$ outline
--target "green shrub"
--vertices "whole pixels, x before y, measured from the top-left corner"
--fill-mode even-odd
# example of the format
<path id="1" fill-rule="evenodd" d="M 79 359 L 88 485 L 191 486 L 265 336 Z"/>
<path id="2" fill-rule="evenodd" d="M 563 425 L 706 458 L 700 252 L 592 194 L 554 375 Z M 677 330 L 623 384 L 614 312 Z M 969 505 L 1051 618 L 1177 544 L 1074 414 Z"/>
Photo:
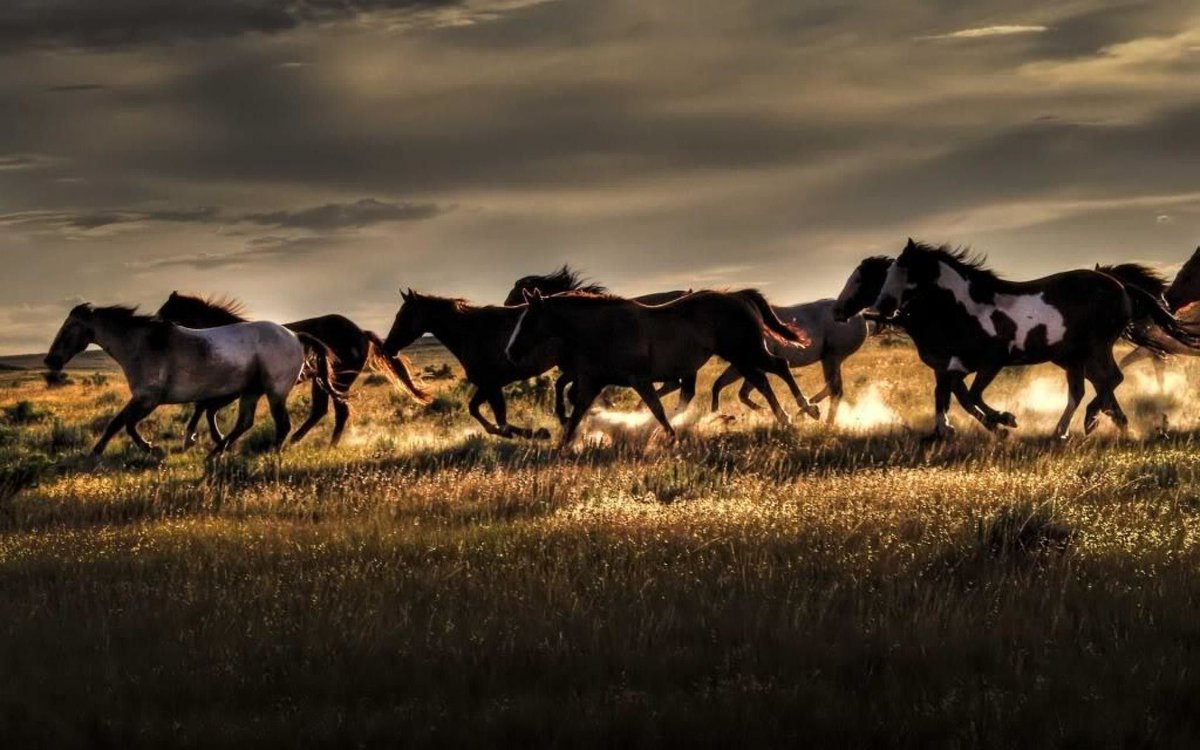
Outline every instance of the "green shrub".
<path id="1" fill-rule="evenodd" d="M 28 400 L 23 400 L 3 409 L 4 419 L 11 424 L 28 424 L 40 422 L 47 418 L 51 412 L 47 409 L 40 407 Z"/>

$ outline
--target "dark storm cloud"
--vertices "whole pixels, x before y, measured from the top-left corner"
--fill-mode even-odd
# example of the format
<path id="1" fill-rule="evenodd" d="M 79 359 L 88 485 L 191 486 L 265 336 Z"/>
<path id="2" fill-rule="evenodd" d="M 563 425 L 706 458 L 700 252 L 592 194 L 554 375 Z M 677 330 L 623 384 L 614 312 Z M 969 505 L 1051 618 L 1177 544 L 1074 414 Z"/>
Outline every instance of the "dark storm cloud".
<path id="1" fill-rule="evenodd" d="M 1040 197 L 1068 194 L 1079 196 L 1120 196 L 1187 193 L 1197 190 L 1195 163 L 1180 154 L 1196 153 L 1200 128 L 1200 101 L 1189 106 L 1155 114 L 1139 122 L 1119 124 L 1082 124 L 1049 120 L 1010 129 L 962 145 L 932 158 L 875 172 L 867 183 L 856 179 L 831 188 L 800 210 L 811 221 L 831 221 L 840 226 L 883 226 L 1001 201 L 1033 201 Z"/>
<path id="2" fill-rule="evenodd" d="M 329 231 L 363 227 L 374 224 L 393 221 L 415 221 L 433 218 L 448 209 L 432 203 L 391 203 L 368 198 L 351 203 L 332 203 L 302 210 L 244 214 L 237 220 L 260 225 L 292 229 L 303 229 L 315 231 Z"/>
<path id="3" fill-rule="evenodd" d="M 333 203 L 291 211 L 287 210 L 238 214 L 220 211 L 216 208 L 140 210 L 70 211 L 25 211 L 0 215 L 0 226 L 31 232 L 59 232 L 70 234 L 125 225 L 153 223 L 202 224 L 222 225 L 244 223 L 267 227 L 328 232 L 356 229 L 387 222 L 419 221 L 433 218 L 451 209 L 433 203 L 389 202 L 366 198 L 351 203 Z"/>
<path id="4" fill-rule="evenodd" d="M 328 250 L 337 244 L 338 239 L 329 237 L 293 237 L 267 236 L 253 239 L 246 243 L 245 249 L 226 252 L 205 252 L 149 259 L 126 264 L 130 269 L 142 271 L 179 267 L 206 270 L 242 266 L 257 262 L 296 258 Z"/>
<path id="5" fill-rule="evenodd" d="M 95 91 L 99 91 L 106 88 L 104 85 L 92 83 L 81 83 L 79 84 L 71 84 L 52 86 L 46 88 L 47 93 L 79 93 Z"/>
<path id="6" fill-rule="evenodd" d="M 167 42 L 183 39 L 201 39 L 250 33 L 275 33 L 293 29 L 303 24 L 345 20 L 370 12 L 439 8 L 458 4 L 454 0 L 106 0 L 9 0 L 0 7 L 0 51 L 34 47 L 62 46 L 96 48 Z"/>

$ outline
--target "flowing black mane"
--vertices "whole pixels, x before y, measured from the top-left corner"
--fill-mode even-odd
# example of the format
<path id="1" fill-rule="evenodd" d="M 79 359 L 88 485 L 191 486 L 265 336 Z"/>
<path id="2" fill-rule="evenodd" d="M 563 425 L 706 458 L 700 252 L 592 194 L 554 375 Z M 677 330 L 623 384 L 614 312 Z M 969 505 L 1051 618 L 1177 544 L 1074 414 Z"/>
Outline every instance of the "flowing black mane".
<path id="1" fill-rule="evenodd" d="M 211 320 L 216 323 L 227 324 L 243 322 L 247 321 L 245 305 L 239 300 L 226 296 L 213 296 L 205 297 L 174 292 L 160 310 L 160 314 L 169 314 L 173 317 L 193 318 L 198 317 Z"/>
<path id="2" fill-rule="evenodd" d="M 170 327 L 170 323 L 154 315 L 140 314 L 137 306 L 115 305 L 95 307 L 85 305 L 74 308 L 78 311 L 85 308 L 88 315 L 92 318 L 129 327 Z"/>
<path id="3" fill-rule="evenodd" d="M 1094 270 L 1113 277 L 1125 285 L 1137 287 L 1156 297 L 1161 297 L 1167 290 L 1168 282 L 1165 276 L 1159 272 L 1145 265 L 1137 263 L 1123 263 L 1114 265 L 1105 265 L 1097 264 Z"/>
<path id="4" fill-rule="evenodd" d="M 920 252 L 934 255 L 957 270 L 968 275 L 985 274 L 998 280 L 1003 280 L 987 266 L 987 259 L 985 254 L 975 252 L 970 247 L 952 247 L 946 244 L 936 246 L 920 242 L 914 242 L 913 247 Z"/>
<path id="5" fill-rule="evenodd" d="M 575 291 L 598 293 L 607 292 L 607 288 L 602 285 L 590 283 L 580 273 L 565 263 L 561 268 L 549 274 L 541 275 L 528 275 L 517 280 L 505 300 L 505 305 L 515 305 L 523 303 L 523 292 L 538 290 L 544 295 L 553 295 Z"/>

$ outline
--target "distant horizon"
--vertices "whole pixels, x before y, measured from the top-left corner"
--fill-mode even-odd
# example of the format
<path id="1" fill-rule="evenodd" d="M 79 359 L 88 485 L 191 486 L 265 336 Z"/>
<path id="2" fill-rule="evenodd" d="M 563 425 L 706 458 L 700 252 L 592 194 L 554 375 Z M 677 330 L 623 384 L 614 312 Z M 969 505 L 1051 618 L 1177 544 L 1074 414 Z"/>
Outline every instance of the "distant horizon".
<path id="1" fill-rule="evenodd" d="M 968 4 L 759 0 L 751 4 L 568 0 L 389 0 L 360 4 L 257 0 L 186 5 L 167 0 L 66 0 L 51 4 L 22 3 L 0 10 L 0 92 L 7 116 L 0 119 L 0 355 L 45 349 L 69 308 L 82 300 L 156 308 L 172 290 L 236 296 L 256 318 L 287 321 L 336 311 L 371 329 L 386 329 L 399 303 L 400 286 L 498 304 L 516 278 L 570 264 L 616 292 L 630 296 L 674 288 L 758 286 L 779 305 L 836 295 L 859 258 L 899 252 L 906 237 L 975 247 L 1009 278 L 1029 278 L 1096 263 L 1143 262 L 1170 273 L 1200 245 L 1200 198 L 1192 155 L 1200 153 L 1200 9 L 1165 1 L 1119 5 L 1091 0 L 1063 4 L 987 1 Z"/>

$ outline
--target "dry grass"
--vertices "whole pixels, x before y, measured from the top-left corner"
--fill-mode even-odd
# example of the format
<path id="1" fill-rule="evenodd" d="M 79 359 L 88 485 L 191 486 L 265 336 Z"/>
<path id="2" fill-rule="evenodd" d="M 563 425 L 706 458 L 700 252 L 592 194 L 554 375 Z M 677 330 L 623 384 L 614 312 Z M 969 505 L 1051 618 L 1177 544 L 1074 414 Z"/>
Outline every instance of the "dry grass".
<path id="1" fill-rule="evenodd" d="M 678 444 L 667 445 L 637 418 L 595 418 L 577 447 L 561 455 L 542 443 L 503 442 L 481 436 L 463 412 L 456 379 L 432 381 L 442 396 L 432 410 L 396 396 L 384 385 L 359 386 L 348 446 L 327 451 L 328 424 L 283 456 L 239 454 L 206 471 L 199 452 L 147 460 L 118 440 L 102 465 L 90 468 L 78 455 L 121 400 L 121 381 L 80 378 L 50 390 L 39 377 L 0 385 L 0 408 L 16 407 L 17 418 L 0 424 L 0 737 L 59 746 L 268 743 L 656 745 L 689 740 L 703 744 L 974 745 L 1190 745 L 1200 731 L 1194 700 L 1200 692 L 1200 459 L 1192 442 L 1196 418 L 1182 389 L 1197 370 L 1176 362 L 1164 397 L 1133 381 L 1119 392 L 1135 419 L 1135 435 L 1123 438 L 1106 431 L 1062 445 L 1045 438 L 1065 397 L 1061 377 L 1050 369 L 1013 372 L 996 383 L 994 401 L 1018 412 L 1022 431 L 1000 441 L 956 418 L 960 438 L 946 446 L 923 443 L 915 433 L 929 428 L 930 379 L 907 347 L 871 345 L 845 372 L 854 407 L 836 431 L 807 422 L 784 431 L 724 400 L 736 423 L 691 414 Z M 529 387 L 512 406 L 512 420 L 552 427 L 542 388 Z M 163 444 L 178 445 L 183 410 L 163 408 L 145 431 Z M 1164 411 L 1177 431 L 1157 436 Z M 805 391 L 818 390 L 816 372 L 804 373 Z"/>

